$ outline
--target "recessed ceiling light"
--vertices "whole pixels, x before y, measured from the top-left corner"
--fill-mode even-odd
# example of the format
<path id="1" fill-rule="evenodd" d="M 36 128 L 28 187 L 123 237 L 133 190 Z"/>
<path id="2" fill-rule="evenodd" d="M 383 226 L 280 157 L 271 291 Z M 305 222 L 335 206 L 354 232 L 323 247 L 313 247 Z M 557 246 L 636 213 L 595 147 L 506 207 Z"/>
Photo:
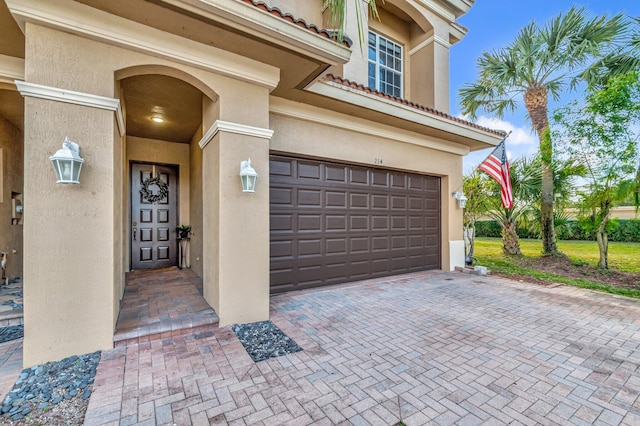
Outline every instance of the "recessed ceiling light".
<path id="1" fill-rule="evenodd" d="M 164 121 L 164 119 L 162 117 L 158 116 L 153 116 L 152 115 L 151 120 L 157 123 L 163 123 Z"/>

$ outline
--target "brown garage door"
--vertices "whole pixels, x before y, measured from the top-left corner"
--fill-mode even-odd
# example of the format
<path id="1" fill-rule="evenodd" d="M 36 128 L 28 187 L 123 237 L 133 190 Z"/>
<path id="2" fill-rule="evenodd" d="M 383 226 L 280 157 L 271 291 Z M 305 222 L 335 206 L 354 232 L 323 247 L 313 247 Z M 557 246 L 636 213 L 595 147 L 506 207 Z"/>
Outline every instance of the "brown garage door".
<path id="1" fill-rule="evenodd" d="M 374 168 L 276 156 L 270 156 L 270 194 L 271 292 L 275 293 L 423 270 L 440 268 L 440 178 Z"/>

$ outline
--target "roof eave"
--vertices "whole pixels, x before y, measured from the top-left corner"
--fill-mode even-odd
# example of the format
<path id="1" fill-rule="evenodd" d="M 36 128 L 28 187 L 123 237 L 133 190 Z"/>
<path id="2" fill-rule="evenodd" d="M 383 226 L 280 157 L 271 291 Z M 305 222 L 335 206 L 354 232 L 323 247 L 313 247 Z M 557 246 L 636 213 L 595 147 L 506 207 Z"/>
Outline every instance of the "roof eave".
<path id="1" fill-rule="evenodd" d="M 158 0 L 159 3 L 164 3 L 177 9 L 182 10 L 262 39 L 266 39 L 277 45 L 331 65 L 343 64 L 349 61 L 352 50 L 344 44 L 311 31 L 307 28 L 293 22 L 288 21 L 282 17 L 240 1 L 218 0 Z"/>
<path id="2" fill-rule="evenodd" d="M 473 151 L 496 146 L 504 137 L 504 133 L 488 129 L 479 128 L 471 124 L 419 110 L 413 107 L 360 90 L 335 82 L 324 79 L 319 79 L 305 89 L 311 92 L 336 99 L 360 107 L 365 108 L 455 135 L 468 141 L 466 145 Z"/>

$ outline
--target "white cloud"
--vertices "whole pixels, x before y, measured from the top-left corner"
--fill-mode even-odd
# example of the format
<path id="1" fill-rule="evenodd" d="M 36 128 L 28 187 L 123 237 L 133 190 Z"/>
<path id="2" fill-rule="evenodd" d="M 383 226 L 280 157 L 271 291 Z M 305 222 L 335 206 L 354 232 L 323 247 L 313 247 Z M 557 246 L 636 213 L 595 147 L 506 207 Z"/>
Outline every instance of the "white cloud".
<path id="1" fill-rule="evenodd" d="M 538 152 L 539 146 L 537 137 L 529 127 L 519 127 L 507 121 L 494 118 L 489 118 L 481 115 L 476 121 L 477 125 L 497 130 L 511 131 L 512 132 L 506 142 L 507 150 L 507 155 L 510 162 L 518 158 L 525 157 L 529 157 Z M 463 169 L 465 173 L 470 173 L 491 153 L 491 148 L 482 150 L 473 152 L 464 157 L 463 163 L 464 163 Z M 460 118 L 469 119 L 465 117 L 461 116 Z"/>
<path id="2" fill-rule="evenodd" d="M 538 138 L 529 127 L 517 127 L 510 122 L 494 118 L 490 118 L 485 116 L 481 116 L 475 121 L 478 125 L 498 130 L 510 131 L 512 132 L 507 141 L 508 145 L 538 145 Z"/>

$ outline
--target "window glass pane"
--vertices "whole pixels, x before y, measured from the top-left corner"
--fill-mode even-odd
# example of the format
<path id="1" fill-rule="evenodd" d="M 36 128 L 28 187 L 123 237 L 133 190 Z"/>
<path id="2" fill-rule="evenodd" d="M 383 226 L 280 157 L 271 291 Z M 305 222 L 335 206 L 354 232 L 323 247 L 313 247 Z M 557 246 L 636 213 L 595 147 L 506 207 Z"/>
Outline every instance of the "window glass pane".
<path id="1" fill-rule="evenodd" d="M 385 93 L 398 97 L 402 97 L 402 46 L 372 32 L 368 33 L 368 81 L 369 87 L 377 89 Z"/>

